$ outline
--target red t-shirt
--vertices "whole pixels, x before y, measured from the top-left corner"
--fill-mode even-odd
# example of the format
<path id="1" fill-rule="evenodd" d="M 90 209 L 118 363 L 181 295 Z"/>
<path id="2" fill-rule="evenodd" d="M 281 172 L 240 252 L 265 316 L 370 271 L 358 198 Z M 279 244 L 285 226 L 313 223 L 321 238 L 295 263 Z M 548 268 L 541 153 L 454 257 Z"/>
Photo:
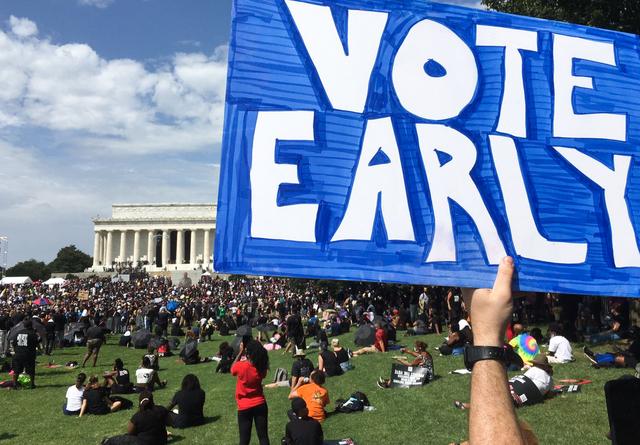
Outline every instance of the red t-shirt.
<path id="1" fill-rule="evenodd" d="M 375 341 L 374 345 L 377 350 L 382 351 L 381 347 L 380 346 L 380 342 L 381 342 L 385 345 L 385 349 L 386 351 L 387 343 L 387 336 L 385 331 L 381 328 L 376 330 L 375 335 Z"/>
<path id="2" fill-rule="evenodd" d="M 247 360 L 235 362 L 231 368 L 231 374 L 237 377 L 235 396 L 237 402 L 238 410 L 246 410 L 266 403 L 263 393 L 262 381 L 265 376 L 259 374 L 258 370 Z"/>

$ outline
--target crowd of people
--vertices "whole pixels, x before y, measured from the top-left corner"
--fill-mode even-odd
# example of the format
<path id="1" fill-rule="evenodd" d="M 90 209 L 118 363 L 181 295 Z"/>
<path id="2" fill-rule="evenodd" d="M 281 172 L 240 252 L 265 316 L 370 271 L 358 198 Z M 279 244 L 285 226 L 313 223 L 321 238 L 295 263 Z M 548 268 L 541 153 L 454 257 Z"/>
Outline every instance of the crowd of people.
<path id="1" fill-rule="evenodd" d="M 268 443 L 268 409 L 262 388 L 288 387 L 291 407 L 285 438 L 291 444 L 321 443 L 330 395 L 324 387 L 325 379 L 350 371 L 352 358 L 369 353 L 383 353 L 394 349 L 399 330 L 408 336 L 432 333 L 446 334 L 446 340 L 434 350 L 441 355 L 462 354 L 466 345 L 473 345 L 475 331 L 461 290 L 454 288 L 347 283 L 336 286 L 316 281 L 237 277 L 227 279 L 204 277 L 196 284 L 186 277 L 174 285 L 169 278 L 138 274 L 134 279 L 102 278 L 74 279 L 61 286 L 47 286 L 42 283 L 0 286 L 0 358 L 12 354 L 13 388 L 19 387 L 18 377 L 26 375 L 30 386 L 35 388 L 35 362 L 37 350 L 50 355 L 55 349 L 80 344 L 87 347 L 81 366 L 95 365 L 107 334 L 122 335 L 121 345 L 131 345 L 137 332 L 146 331 L 157 338 L 181 337 L 185 342 L 179 357 L 187 364 L 200 363 L 197 344 L 209 340 L 215 331 L 224 336 L 235 333 L 243 341 L 221 343 L 216 372 L 229 372 L 237 378 L 236 394 L 240 443 L 249 444 L 254 424 L 260 444 Z M 505 330 L 505 360 L 509 369 L 524 372 L 508 381 L 514 407 L 542 401 L 552 388 L 553 367 L 574 360 L 570 342 L 580 339 L 595 343 L 627 337 L 635 340 L 636 332 L 630 327 L 628 301 L 572 296 L 559 298 L 551 294 L 535 294 L 513 301 Z M 128 434 L 109 439 L 107 443 L 167 443 L 166 425 L 178 428 L 201 425 L 205 395 L 195 374 L 186 375 L 181 388 L 167 408 L 153 404 L 153 390 L 166 384 L 158 375 L 158 354 L 165 354 L 162 344 L 150 347 L 133 376 L 119 358 L 103 376 L 80 373 L 74 385 L 68 387 L 63 413 L 67 415 L 106 414 L 129 407 L 130 402 L 117 394 L 139 393 L 138 411 L 128 424 Z M 628 349 L 595 355 L 588 347 L 584 352 L 596 366 L 635 367 L 640 359 L 640 343 L 633 341 Z M 398 351 L 411 357 L 396 357 L 397 364 L 425 369 L 423 384 L 432 381 L 435 375 L 433 359 L 426 343 L 417 340 L 413 349 L 403 348 Z M 336 336 L 362 325 L 373 326 L 373 341 L 352 352 L 342 347 Z M 269 366 L 268 351 L 281 349 L 294 357 L 290 374 L 281 368 L 275 372 L 273 382 L 263 385 Z M 306 349 L 318 348 L 317 365 L 306 357 Z M 376 384 L 383 389 L 393 387 L 392 379 L 381 377 Z M 539 329 L 526 329 L 533 324 L 549 324 L 545 337 Z M 240 335 L 243 328 L 256 329 L 258 336 Z M 548 342 L 548 354 L 542 354 L 538 345 Z M 470 409 L 467 403 L 455 401 L 456 408 Z"/>

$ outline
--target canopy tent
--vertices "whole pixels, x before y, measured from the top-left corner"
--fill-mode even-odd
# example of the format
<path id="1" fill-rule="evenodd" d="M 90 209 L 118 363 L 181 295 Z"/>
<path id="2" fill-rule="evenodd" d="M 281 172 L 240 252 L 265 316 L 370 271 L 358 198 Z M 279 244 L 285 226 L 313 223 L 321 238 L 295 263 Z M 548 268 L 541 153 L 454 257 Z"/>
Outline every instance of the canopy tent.
<path id="1" fill-rule="evenodd" d="M 64 286 L 66 282 L 67 281 L 60 277 L 56 277 L 58 278 L 51 278 L 44 282 L 44 284 L 49 286 L 51 287 L 56 285 L 63 286 Z"/>
<path id="2" fill-rule="evenodd" d="M 28 277 L 5 277 L 0 280 L 0 285 L 14 285 L 31 284 L 33 281 Z"/>

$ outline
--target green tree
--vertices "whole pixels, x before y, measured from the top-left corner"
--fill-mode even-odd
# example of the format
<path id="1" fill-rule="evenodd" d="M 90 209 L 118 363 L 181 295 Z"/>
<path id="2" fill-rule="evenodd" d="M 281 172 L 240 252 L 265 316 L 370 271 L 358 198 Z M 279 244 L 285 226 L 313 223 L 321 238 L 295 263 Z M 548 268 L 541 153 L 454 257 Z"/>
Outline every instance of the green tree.
<path id="1" fill-rule="evenodd" d="M 509 13 L 563 21 L 636 34 L 640 34 L 640 2 L 636 0 L 482 0 L 482 3 L 490 9 Z"/>
<path id="2" fill-rule="evenodd" d="M 5 276 L 16 277 L 28 276 L 33 280 L 45 280 L 49 278 L 51 274 L 50 271 L 45 263 L 33 259 L 17 263 L 12 267 L 8 268 Z"/>
<path id="3" fill-rule="evenodd" d="M 52 272 L 73 273 L 83 272 L 86 268 L 91 267 L 93 261 L 91 257 L 78 249 L 77 249 L 75 245 L 71 245 L 61 249 L 54 260 L 47 266 Z"/>

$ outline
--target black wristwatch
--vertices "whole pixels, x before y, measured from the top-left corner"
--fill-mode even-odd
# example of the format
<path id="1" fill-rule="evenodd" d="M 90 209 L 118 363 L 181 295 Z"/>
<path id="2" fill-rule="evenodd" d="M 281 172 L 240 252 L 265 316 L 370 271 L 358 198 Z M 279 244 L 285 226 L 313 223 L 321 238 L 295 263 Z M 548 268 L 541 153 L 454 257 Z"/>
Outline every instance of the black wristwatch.
<path id="1" fill-rule="evenodd" d="M 471 371 L 476 362 L 484 360 L 495 360 L 505 363 L 505 350 L 503 347 L 481 346 L 475 346 L 467 345 L 464 350 L 464 362 L 467 369 Z"/>

